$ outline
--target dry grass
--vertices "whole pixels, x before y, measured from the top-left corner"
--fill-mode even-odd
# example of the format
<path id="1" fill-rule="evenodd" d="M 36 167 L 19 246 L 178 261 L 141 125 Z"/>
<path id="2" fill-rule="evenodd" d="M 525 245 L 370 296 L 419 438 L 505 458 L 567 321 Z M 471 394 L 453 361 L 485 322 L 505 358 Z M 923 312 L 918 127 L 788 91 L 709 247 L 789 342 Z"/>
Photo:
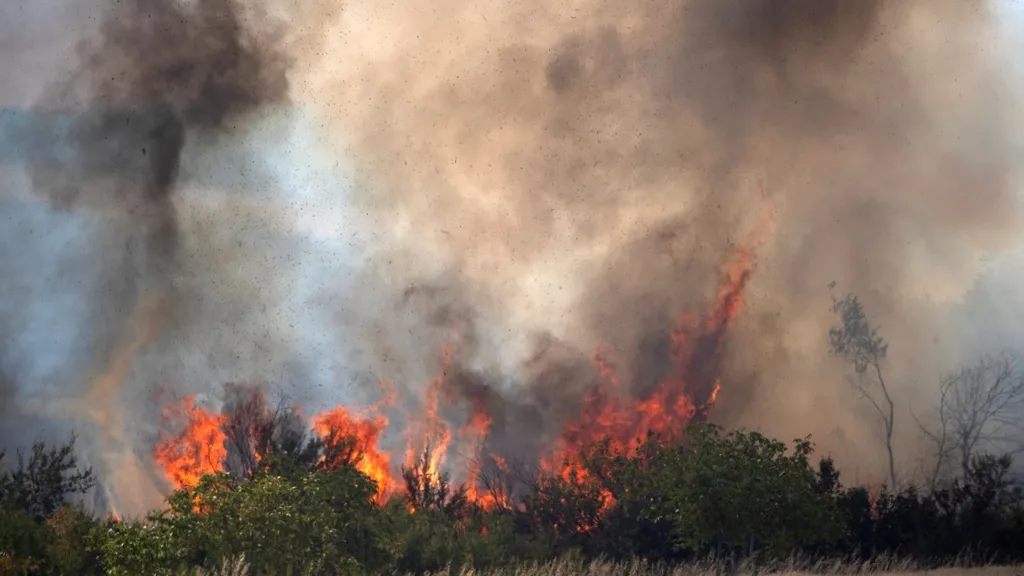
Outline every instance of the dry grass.
<path id="1" fill-rule="evenodd" d="M 772 574 L 776 576 L 843 575 L 851 574 L 881 576 L 889 575 L 910 576 L 1024 576 L 1024 566 L 949 567 L 930 570 L 921 570 L 911 563 L 884 558 L 879 558 L 871 561 L 859 563 L 825 562 L 810 563 L 802 561 L 794 561 L 769 567 L 756 567 L 746 563 L 730 567 L 723 563 L 709 561 L 671 567 L 659 566 L 637 561 L 627 563 L 593 562 L 589 563 L 571 560 L 563 560 L 540 564 L 523 564 L 507 568 L 481 571 L 468 570 L 439 572 L 432 576 L 727 576 L 743 576 L 759 574 Z M 207 572 L 199 570 L 191 572 L 189 576 L 247 576 L 248 571 L 243 560 L 225 562 L 220 569 Z"/>
<path id="2" fill-rule="evenodd" d="M 621 563 L 596 562 L 592 563 L 564 561 L 535 565 L 522 565 L 505 569 L 477 572 L 470 571 L 441 573 L 436 576 L 656 576 L 741 576 L 770 573 L 779 576 L 870 574 L 874 575 L 897 574 L 904 576 L 920 575 L 937 576 L 957 576 L 961 574 L 980 576 L 1024 576 L 1024 567 L 951 567 L 928 571 L 916 569 L 915 565 L 905 562 L 897 562 L 887 559 L 880 559 L 863 563 L 816 563 L 796 562 L 770 567 L 757 567 L 746 563 L 731 567 L 721 563 L 701 562 L 671 567 L 657 566 L 641 562 Z"/>

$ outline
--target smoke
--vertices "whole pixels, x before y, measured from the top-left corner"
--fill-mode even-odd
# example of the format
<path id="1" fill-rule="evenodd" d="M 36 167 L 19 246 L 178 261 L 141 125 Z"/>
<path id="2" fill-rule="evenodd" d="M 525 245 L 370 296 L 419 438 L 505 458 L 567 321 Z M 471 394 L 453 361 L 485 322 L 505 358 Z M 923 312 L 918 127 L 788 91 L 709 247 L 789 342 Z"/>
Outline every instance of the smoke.
<path id="1" fill-rule="evenodd" d="M 4 310 L 10 319 L 3 365 L 26 394 L 28 413 L 86 413 L 98 427 L 105 477 L 115 468 L 121 472 L 115 481 L 128 487 L 143 480 L 128 432 L 138 424 L 115 403 L 138 353 L 181 320 L 174 281 L 188 274 L 188 265 L 176 261 L 180 249 L 179 220 L 173 199 L 186 140 L 207 148 L 245 123 L 260 107 L 288 101 L 287 64 L 276 32 L 259 13 L 230 1 L 203 1 L 184 3 L 119 2 L 99 11 L 103 16 L 96 34 L 86 34 L 76 47 L 75 67 L 47 83 L 30 108 L 6 108 L 0 117 L 0 147 L 4 158 L 27 168 L 28 181 L 23 187 L 14 182 L 9 191 L 30 190 L 21 200 L 42 200 L 52 207 L 48 214 L 35 206 L 11 206 L 24 217 L 33 211 L 42 219 L 57 219 L 62 211 L 78 217 L 64 227 L 79 226 L 63 239 L 87 244 L 74 263 L 86 272 L 84 287 L 47 285 L 60 291 L 70 314 L 44 326 L 44 320 L 60 300 L 41 294 L 23 295 L 30 306 Z M 4 256 L 8 277 L 19 276 L 34 265 L 14 244 Z M 51 261 L 66 247 L 44 241 L 36 247 L 52 259 L 42 263 L 67 274 L 66 263 Z M 52 345 L 62 339 L 87 341 L 77 352 Z M 45 390 L 40 382 L 49 379 L 58 390 Z M 108 229 L 101 232 L 88 225 L 98 223 Z M 19 294 L 15 286 L 8 286 L 9 295 Z M 61 399 L 46 405 L 47 395 Z"/>
<path id="2" fill-rule="evenodd" d="M 535 2 L 481 6 L 454 0 L 422 8 L 405 2 L 382 7 L 350 4 L 325 52 L 350 58 L 326 58 L 300 82 L 332 115 L 331 131 L 367 174 L 356 205 L 397 229 L 385 239 L 394 249 L 372 272 L 394 286 L 444 279 L 450 299 L 472 307 L 487 345 L 470 361 L 529 384 L 534 395 L 564 394 L 568 384 L 532 381 L 519 361 L 535 352 L 534 333 L 546 333 L 583 352 L 605 341 L 618 351 L 624 380 L 643 388 L 663 369 L 665 334 L 679 312 L 709 302 L 717 268 L 758 219 L 757 180 L 762 180 L 775 214 L 777 236 L 758 254 L 759 268 L 750 289 L 751 306 L 730 343 L 718 417 L 783 436 L 811 432 L 842 459 L 872 469 L 879 439 L 871 409 L 855 397 L 826 348 L 830 322 L 828 282 L 861 296 L 892 345 L 891 381 L 899 383 L 899 402 L 926 399 L 949 347 L 962 344 L 948 330 L 945 310 L 972 286 L 983 253 L 1013 246 L 1019 227 L 1015 187 L 1019 185 L 1019 78 L 1005 67 L 1005 36 L 987 2 L 920 1 L 690 0 L 613 5 L 585 0 L 557 5 Z M 416 318 L 429 317 L 431 308 L 400 309 L 400 318 L 384 321 L 376 337 L 383 359 Z M 420 348 L 437 349 L 439 340 L 423 330 Z M 915 435 L 905 413 L 900 442 Z M 396 380 L 417 382 L 396 365 Z"/>
<path id="3" fill-rule="evenodd" d="M 1003 64 L 1002 32 L 984 1 L 658 0 L 641 4 L 519 2 L 484 6 L 461 0 L 430 3 L 311 2 L 195 0 L 156 6 L 131 1 L 103 7 L 100 29 L 80 46 L 67 75 L 53 66 L 31 112 L 75 129 L 35 146 L 47 152 L 60 142 L 71 156 L 28 155 L 28 176 L 4 173 L 5 189 L 28 192 L 4 204 L 17 221 L 4 232 L 1 372 L 10 376 L 23 430 L 38 430 L 42 399 L 95 396 L 98 382 L 121 382 L 102 393 L 124 441 L 144 462 L 157 432 L 156 393 L 220 395 L 222 383 L 266 379 L 313 413 L 329 404 L 370 402 L 380 379 L 418 394 L 438 370 L 444 345 L 456 351 L 451 385 L 490 408 L 497 443 L 528 454 L 558 430 L 596 376 L 590 357 L 597 344 L 609 344 L 622 380 L 640 394 L 667 371 L 666 334 L 685 310 L 704 311 L 713 299 L 719 266 L 761 225 L 762 184 L 777 233 L 757 254 L 758 267 L 747 291 L 749 307 L 714 361 L 725 370 L 715 418 L 783 436 L 813 433 L 825 447 L 870 471 L 878 448 L 871 412 L 859 405 L 827 351 L 828 282 L 861 295 L 888 338 L 900 394 L 926 398 L 931 371 L 950 345 L 944 311 L 972 286 L 982 253 L 1012 246 L 1016 238 L 1020 82 Z M 151 496 L 115 489 L 123 514 L 155 504 Z M 128 318 L 148 294 L 163 303 L 133 327 Z M 133 353 L 119 380 L 108 377 L 125 349 Z M 126 455 L 109 466 L 145 469 Z"/>

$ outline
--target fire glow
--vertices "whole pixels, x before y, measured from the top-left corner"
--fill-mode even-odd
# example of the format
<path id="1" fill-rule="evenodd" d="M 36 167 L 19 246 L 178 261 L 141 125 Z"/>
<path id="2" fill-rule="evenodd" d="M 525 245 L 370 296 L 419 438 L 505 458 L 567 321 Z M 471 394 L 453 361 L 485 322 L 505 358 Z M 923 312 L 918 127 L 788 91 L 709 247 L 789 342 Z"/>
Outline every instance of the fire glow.
<path id="1" fill-rule="evenodd" d="M 593 354 L 600 380 L 584 397 L 578 415 L 565 423 L 557 439 L 544 448 L 537 465 L 543 473 L 578 483 L 587 477 L 581 460 L 586 446 L 605 441 L 613 455 L 632 457 L 650 432 L 669 443 L 681 442 L 688 423 L 706 417 L 720 390 L 717 365 L 708 358 L 718 358 L 728 330 L 743 308 L 743 294 L 755 268 L 754 250 L 765 240 L 764 236 L 740 248 L 720 269 L 720 280 L 711 309 L 704 316 L 681 315 L 671 335 L 671 368 L 652 391 L 640 398 L 627 398 L 620 387 L 619 376 L 612 362 L 613 352 L 604 345 Z M 384 503 L 403 488 L 399 465 L 424 472 L 423 482 L 435 480 L 441 475 L 454 444 L 467 463 L 460 472 L 469 499 L 483 507 L 508 506 L 507 496 L 486 488 L 481 480 L 481 464 L 487 460 L 503 470 L 507 467 L 504 455 L 485 451 L 493 420 L 482 400 L 460 396 L 448 380 L 454 354 L 447 346 L 442 352 L 441 370 L 424 389 L 417 414 L 403 417 L 406 447 L 401 462 L 379 446 L 391 422 L 381 411 L 394 400 L 394 392 L 383 384 L 384 400 L 364 411 L 341 405 L 310 418 L 312 431 L 327 443 L 333 438 L 349 438 L 356 468 L 376 482 L 378 501 Z M 177 488 L 195 486 L 204 474 L 224 471 L 227 454 L 224 426 L 227 417 L 199 408 L 191 397 L 165 407 L 165 420 L 181 429 L 177 435 L 167 435 L 155 448 L 154 456 L 169 482 Z M 455 429 L 438 412 L 443 407 L 455 407 L 464 411 L 465 423 Z M 605 493 L 605 506 L 611 505 L 611 495 Z M 323 462 L 328 469 L 338 463 Z"/>

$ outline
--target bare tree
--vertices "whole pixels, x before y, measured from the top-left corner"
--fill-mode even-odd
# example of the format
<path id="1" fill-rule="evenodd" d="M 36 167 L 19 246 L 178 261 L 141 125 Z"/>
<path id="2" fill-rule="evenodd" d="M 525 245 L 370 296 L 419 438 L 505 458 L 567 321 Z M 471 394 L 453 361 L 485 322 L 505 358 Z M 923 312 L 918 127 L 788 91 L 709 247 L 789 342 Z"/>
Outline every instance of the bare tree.
<path id="1" fill-rule="evenodd" d="M 941 468 L 955 455 L 962 475 L 968 475 L 973 458 L 983 452 L 990 451 L 1013 455 L 1024 451 L 1024 377 L 1017 354 L 1005 351 L 994 355 L 983 355 L 973 364 L 946 375 L 940 381 L 940 397 L 937 409 L 936 423 L 931 427 L 919 423 L 922 431 L 936 446 L 936 461 L 932 479 L 933 486 L 937 481 Z"/>
<path id="2" fill-rule="evenodd" d="M 955 384 L 954 380 L 959 378 L 960 374 L 948 374 L 940 379 L 940 399 L 936 410 L 935 425 L 931 427 L 922 422 L 912 410 L 913 416 L 921 432 L 927 440 L 935 445 L 934 461 L 928 474 L 927 480 L 930 490 L 935 490 L 946 465 L 955 448 L 950 440 L 950 404 L 947 399 L 951 389 Z"/>
<path id="3" fill-rule="evenodd" d="M 269 403 L 261 387 L 251 383 L 225 384 L 226 399 L 223 410 L 226 419 L 224 426 L 228 447 L 228 470 L 238 478 L 252 478 L 266 462 L 266 458 L 273 453 L 297 454 L 306 446 L 305 423 L 296 411 L 282 399 L 274 409 Z"/>
<path id="4" fill-rule="evenodd" d="M 884 428 L 884 438 L 888 459 L 888 473 L 890 486 L 895 487 L 897 482 L 893 443 L 895 418 L 895 406 L 881 366 L 887 355 L 888 345 L 878 332 L 878 328 L 871 325 L 867 318 L 862 304 L 857 297 L 849 294 L 842 299 L 838 299 L 832 294 L 833 312 L 840 318 L 840 324 L 829 331 L 829 339 L 832 353 L 851 361 L 855 373 L 849 380 L 857 391 L 877 412 Z M 829 286 L 830 290 L 836 285 L 833 281 Z"/>

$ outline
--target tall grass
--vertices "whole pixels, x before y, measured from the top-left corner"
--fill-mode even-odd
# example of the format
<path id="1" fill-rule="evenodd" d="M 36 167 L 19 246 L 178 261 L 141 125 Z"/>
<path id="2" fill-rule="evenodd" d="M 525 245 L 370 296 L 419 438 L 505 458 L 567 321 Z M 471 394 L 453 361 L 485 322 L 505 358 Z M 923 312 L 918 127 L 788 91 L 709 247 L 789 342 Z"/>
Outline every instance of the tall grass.
<path id="1" fill-rule="evenodd" d="M 809 561 L 797 558 L 770 564 L 748 562 L 733 563 L 712 559 L 673 566 L 660 565 L 637 561 L 619 563 L 600 561 L 591 562 L 568 558 L 544 563 L 525 563 L 503 568 L 483 570 L 447 570 L 431 574 L 431 576 L 753 576 L 763 574 L 782 576 L 870 574 L 880 576 L 891 574 L 903 576 L 927 575 L 932 576 L 1024 576 L 1024 566 L 972 566 L 953 564 L 938 569 L 924 570 L 912 562 L 895 558 L 881 556 L 864 562 L 822 561 Z M 189 572 L 187 576 L 249 576 L 244 560 L 239 559 L 223 563 L 218 569 L 208 571 L 198 570 Z"/>

